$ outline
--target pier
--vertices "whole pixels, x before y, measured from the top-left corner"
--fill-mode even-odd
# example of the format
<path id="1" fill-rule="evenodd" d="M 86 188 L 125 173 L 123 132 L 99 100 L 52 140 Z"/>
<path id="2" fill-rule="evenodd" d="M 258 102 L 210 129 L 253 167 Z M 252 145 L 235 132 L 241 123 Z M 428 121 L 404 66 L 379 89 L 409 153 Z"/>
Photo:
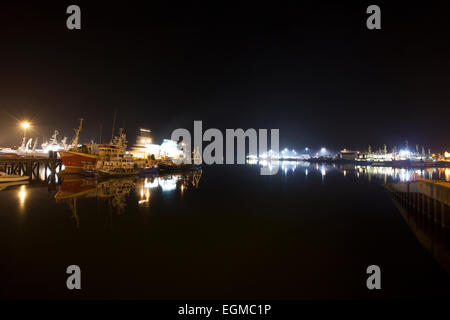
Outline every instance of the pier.
<path id="1" fill-rule="evenodd" d="M 12 174 L 29 176 L 31 180 L 38 178 L 40 170 L 43 169 L 45 172 L 45 176 L 46 178 L 48 173 L 49 180 L 56 173 L 58 169 L 61 170 L 62 166 L 62 160 L 57 158 L 57 152 L 50 151 L 48 157 L 19 156 L 15 157 L 0 157 L 0 170 L 8 174 Z"/>
<path id="2" fill-rule="evenodd" d="M 450 228 L 450 213 L 449 209 L 450 203 L 450 183 L 446 182 L 419 179 L 414 181 L 393 183 L 386 185 L 387 190 L 392 194 L 394 198 L 404 206 L 412 210 L 421 214 L 437 224 L 444 228 Z"/>
<path id="3" fill-rule="evenodd" d="M 420 243 L 446 271 L 450 274 L 450 228 L 443 228 L 439 225 L 437 225 L 431 220 L 426 218 L 423 214 L 406 209 L 397 199 L 393 198 L 393 202 L 406 223 L 414 234 Z"/>

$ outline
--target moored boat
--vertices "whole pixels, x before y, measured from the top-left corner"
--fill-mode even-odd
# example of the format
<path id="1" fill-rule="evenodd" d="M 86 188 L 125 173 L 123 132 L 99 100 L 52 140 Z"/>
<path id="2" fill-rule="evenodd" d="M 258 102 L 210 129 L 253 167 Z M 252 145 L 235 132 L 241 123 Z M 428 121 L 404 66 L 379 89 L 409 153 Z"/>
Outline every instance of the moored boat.
<path id="1" fill-rule="evenodd" d="M 140 168 L 138 172 L 139 175 L 144 175 L 157 174 L 158 172 L 158 167 L 148 167 L 144 168 Z"/>
<path id="2" fill-rule="evenodd" d="M 78 145 L 79 135 L 82 129 L 83 119 L 80 119 L 79 127 L 75 130 L 75 134 L 72 140 L 71 144 L 71 148 L 68 150 L 58 150 L 60 157 L 65 168 L 63 173 L 79 173 L 88 172 L 96 169 L 97 157 L 93 149 L 93 145 L 84 145 L 80 146 Z"/>
<path id="3" fill-rule="evenodd" d="M 119 131 L 119 135 L 114 138 L 111 144 L 98 146 L 98 162 L 96 167 L 99 177 L 123 177 L 137 175 L 139 171 L 138 168 L 138 163 L 136 163 L 132 155 L 126 151 L 126 136 L 122 128 Z"/>
<path id="4" fill-rule="evenodd" d="M 373 166 L 392 166 L 392 161 L 374 161 L 370 164 Z"/>
<path id="5" fill-rule="evenodd" d="M 392 162 L 392 166 L 395 167 L 410 167 L 411 163 L 412 162 L 408 159 L 404 160 L 393 160 Z"/>
<path id="6" fill-rule="evenodd" d="M 196 170 L 202 167 L 200 164 L 186 164 L 184 163 L 176 164 L 171 161 L 162 161 L 158 163 L 158 167 L 159 171 L 181 171 Z"/>
<path id="7" fill-rule="evenodd" d="M 65 173 L 81 173 L 84 171 L 88 171 L 95 170 L 96 165 L 97 161 L 97 156 L 90 154 L 82 152 L 72 151 L 64 151 L 60 150 L 58 152 L 65 168 Z"/>
<path id="8" fill-rule="evenodd" d="M 98 176 L 103 178 L 110 177 L 124 177 L 138 175 L 139 171 L 135 169 L 115 168 L 111 168 L 113 169 L 102 169 L 98 170 Z"/>
<path id="9" fill-rule="evenodd" d="M 31 177 L 28 176 L 12 175 L 7 174 L 3 172 L 0 172 L 0 183 L 7 182 L 18 182 L 27 180 Z"/>

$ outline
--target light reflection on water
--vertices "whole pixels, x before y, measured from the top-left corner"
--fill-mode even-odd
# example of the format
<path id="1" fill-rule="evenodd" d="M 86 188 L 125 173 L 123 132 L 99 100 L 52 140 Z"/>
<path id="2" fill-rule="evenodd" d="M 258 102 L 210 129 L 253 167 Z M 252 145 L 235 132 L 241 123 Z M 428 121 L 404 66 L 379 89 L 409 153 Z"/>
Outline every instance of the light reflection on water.
<path id="1" fill-rule="evenodd" d="M 266 160 L 259 163 L 248 163 L 252 165 L 267 167 L 273 172 L 278 166 L 279 170 L 277 174 L 287 177 L 304 172 L 305 181 L 309 179 L 307 174 L 320 175 L 323 184 L 327 173 L 333 171 L 337 177 L 341 173 L 345 180 L 364 180 L 370 183 L 387 184 L 387 183 L 413 181 L 419 178 L 424 179 L 445 181 L 450 182 L 450 168 L 402 168 L 375 166 L 365 166 L 346 164 L 347 165 L 331 164 L 324 164 L 304 162 L 286 161 L 268 163 Z M 424 215 L 402 204 L 393 198 L 394 205 L 418 240 L 422 245 L 445 270 L 450 274 L 450 257 L 449 253 L 450 243 L 450 234 L 448 229 L 442 228 L 431 219 L 426 219 Z"/>
<path id="2" fill-rule="evenodd" d="M 54 174 L 54 183 L 58 191 L 55 196 L 56 201 L 72 202 L 69 206 L 76 209 L 74 202 L 79 197 L 95 197 L 109 200 L 110 205 L 120 213 L 126 209 L 127 196 L 134 191 L 138 198 L 138 207 L 149 207 L 152 193 L 157 192 L 170 193 L 176 191 L 182 196 L 187 188 L 197 187 L 202 173 L 200 171 L 187 174 L 174 174 L 157 177 L 145 178 L 131 178 L 113 179 L 105 181 L 90 180 L 79 177 L 67 178 L 63 182 L 58 182 L 58 176 Z M 450 168 L 397 168 L 389 167 L 327 164 L 311 163 L 303 161 L 287 161 L 273 162 L 262 161 L 248 164 L 263 166 L 273 170 L 278 166 L 278 175 L 286 176 L 302 174 L 306 177 L 311 174 L 320 176 L 322 183 L 325 183 L 327 174 L 332 171 L 339 172 L 346 178 L 364 178 L 370 181 L 383 183 L 413 180 L 417 178 L 450 181 Z M 21 212 L 25 210 L 28 192 L 26 182 L 14 183 L 10 186 L 17 188 L 18 207 Z M 40 170 L 41 181 L 48 181 L 51 172 Z M 3 184 L 4 188 L 10 188 L 5 184 Z"/>
<path id="3" fill-rule="evenodd" d="M 202 174 L 201 170 L 185 173 L 166 174 L 161 176 L 142 178 L 133 177 L 117 178 L 106 180 L 99 180 L 75 175 L 66 177 L 60 182 L 57 175 L 45 174 L 44 170 L 40 170 L 40 176 L 41 180 L 15 182 L 3 183 L 0 184 L 0 192 L 4 190 L 10 190 L 15 194 L 18 212 L 24 213 L 26 209 L 26 204 L 29 199 L 29 194 L 36 188 L 48 186 L 49 192 L 56 191 L 54 198 L 57 203 L 66 203 L 72 212 L 79 227 L 79 218 L 77 214 L 77 200 L 84 198 L 96 198 L 105 201 L 108 206 L 116 211 L 117 214 L 121 214 L 126 210 L 128 197 L 132 194 L 136 195 L 138 207 L 149 207 L 152 193 L 161 193 L 172 194 L 179 191 L 181 198 L 186 190 L 192 188 L 198 188 Z"/>
<path id="4" fill-rule="evenodd" d="M 143 178 L 130 177 L 100 181 L 93 179 L 87 179 L 80 177 L 72 177 L 63 179 L 55 196 L 56 201 L 66 203 L 71 210 L 73 215 L 77 222 L 79 228 L 79 221 L 77 209 L 77 201 L 82 198 L 95 198 L 104 200 L 108 207 L 112 208 L 118 214 L 122 214 L 126 209 L 128 202 L 129 196 L 136 196 L 138 207 L 148 208 L 151 204 L 152 194 L 155 193 L 171 194 L 178 191 L 182 197 L 185 190 L 189 188 L 198 188 L 200 179 L 202 175 L 202 170 L 187 173 L 171 174 L 162 176 Z"/>
<path id="5" fill-rule="evenodd" d="M 420 178 L 432 180 L 437 180 L 450 181 L 450 168 L 402 168 L 384 167 L 362 166 L 354 166 L 353 170 L 369 178 L 373 178 L 371 177 L 382 179 L 385 183 L 391 181 L 402 181 L 400 182 L 411 181 Z M 352 168 L 348 168 L 350 169 L 345 170 L 352 170 Z"/>
<path id="6" fill-rule="evenodd" d="M 25 185 L 21 185 L 18 192 L 19 206 L 21 212 L 24 210 L 25 206 L 25 201 L 27 197 L 27 192 L 26 187 Z"/>
<path id="7" fill-rule="evenodd" d="M 418 173 L 423 177 L 443 177 L 448 181 L 449 169 L 403 169 L 395 168 L 344 166 L 302 162 L 286 161 L 279 164 L 280 170 L 267 185 L 261 186 L 257 183 L 269 180 L 259 176 L 259 167 L 235 168 L 206 168 L 203 172 L 203 179 L 199 184 L 202 172 L 192 172 L 188 174 L 173 174 L 157 177 L 112 179 L 103 181 L 94 179 L 66 178 L 47 192 L 48 183 L 23 185 L 10 190 L 13 197 L 4 197 L 5 204 L 10 200 L 14 203 L 8 207 L 22 208 L 17 215 L 20 219 L 23 235 L 32 234 L 26 231 L 39 229 L 41 237 L 29 237 L 27 249 L 44 248 L 47 256 L 53 256 L 66 263 L 58 254 L 60 248 L 77 248 L 86 255 L 88 263 L 102 263 L 102 250 L 110 250 L 112 257 L 142 261 L 142 252 L 151 252 L 147 258 L 149 262 L 145 267 L 145 275 L 154 263 L 150 256 L 162 257 L 161 261 L 172 259 L 169 264 L 182 267 L 189 267 L 183 252 L 199 253 L 194 260 L 201 259 L 207 250 L 214 252 L 216 238 L 228 240 L 227 258 L 241 268 L 241 261 L 256 244 L 263 243 L 258 249 L 263 253 L 261 260 L 254 260 L 244 274 L 252 274 L 255 266 L 266 265 L 267 257 L 265 244 L 285 234 L 272 252 L 282 252 L 289 246 L 295 254 L 291 256 L 271 253 L 269 261 L 280 261 L 280 273 L 284 272 L 299 283 L 304 280 L 296 278 L 303 260 L 299 260 L 292 269 L 286 270 L 299 251 L 313 259 L 317 256 L 314 252 L 336 252 L 336 260 L 349 261 L 357 267 L 370 256 L 357 257 L 366 253 L 357 249 L 373 243 L 366 234 L 377 237 L 379 232 L 371 234 L 373 227 L 367 225 L 367 216 L 378 215 L 378 208 L 367 208 L 367 202 L 348 195 L 348 191 L 359 190 L 359 186 L 342 181 L 364 181 L 383 182 L 389 179 L 405 180 Z M 341 221 L 348 221 L 364 235 L 348 241 L 346 236 L 337 237 L 335 232 L 327 238 L 333 228 L 343 234 L 349 230 L 335 223 L 336 213 L 352 211 L 351 215 L 342 214 Z M 404 228 L 390 229 L 396 222 L 383 212 L 378 219 L 386 219 L 387 234 L 393 234 L 400 239 L 409 239 Z M 381 246 L 387 251 L 385 261 L 397 263 L 395 249 L 391 249 L 390 241 L 386 240 Z M 401 251 L 403 256 L 406 249 L 408 255 L 421 254 L 422 250 L 416 251 L 415 243 L 402 242 Z M 309 252 L 305 234 L 313 240 L 317 232 L 324 241 L 314 241 L 318 245 Z M 250 221 L 261 228 L 250 230 L 245 225 L 237 232 L 228 232 L 241 225 L 244 220 Z M 56 239 L 61 247 L 42 247 L 44 238 Z M 326 270 L 330 262 L 325 258 L 312 267 L 316 270 Z M 224 207 L 223 212 L 205 211 L 217 203 Z M 163 267 L 150 270 L 156 274 L 164 274 L 167 269 L 165 261 Z M 141 275 L 130 262 L 124 271 Z M 203 228 L 213 228 L 218 224 L 224 231 L 219 228 L 210 233 L 202 233 Z M 242 195 L 247 193 L 249 206 L 242 208 Z M 340 198 L 328 194 L 328 190 L 341 191 Z M 245 246 L 250 231 L 257 238 Z M 35 227 L 36 216 L 43 216 L 42 223 Z M 320 180 L 334 188 L 325 190 L 320 184 Z M 295 183 L 284 189 L 287 179 Z M 199 241 L 191 234 L 200 234 L 203 240 Z M 331 199 L 317 205 L 317 199 Z M 417 263 L 415 271 L 425 273 Z M 376 192 L 374 198 L 368 194 L 366 199 L 379 199 Z M 258 199 L 269 199 L 262 204 L 258 204 Z M 327 289 L 328 282 L 318 283 Z M 230 254 L 243 248 L 237 255 Z M 345 278 L 352 279 L 353 275 L 348 274 Z M 390 209 L 384 202 L 382 208 Z M 273 208 L 269 201 L 275 201 Z M 80 239 L 90 241 L 70 241 Z M 14 236 L 16 231 L 10 227 Z M 266 218 L 267 224 L 261 224 Z M 270 264 L 267 269 L 273 271 Z M 432 242 L 434 249 L 437 242 Z"/>
<path id="8" fill-rule="evenodd" d="M 373 178 L 378 180 L 380 179 L 386 183 L 388 182 L 409 181 L 419 178 L 434 180 L 440 180 L 450 182 L 450 168 L 401 168 L 374 166 L 346 165 L 310 163 L 303 161 L 267 161 L 263 160 L 258 163 L 258 161 L 249 161 L 248 165 L 257 165 L 268 168 L 275 173 L 278 167 L 278 174 L 287 175 L 303 171 L 305 176 L 314 171 L 318 172 L 321 176 L 323 181 L 329 170 L 336 170 L 341 171 L 344 177 L 356 176 L 358 178 L 366 177 L 370 180 Z"/>

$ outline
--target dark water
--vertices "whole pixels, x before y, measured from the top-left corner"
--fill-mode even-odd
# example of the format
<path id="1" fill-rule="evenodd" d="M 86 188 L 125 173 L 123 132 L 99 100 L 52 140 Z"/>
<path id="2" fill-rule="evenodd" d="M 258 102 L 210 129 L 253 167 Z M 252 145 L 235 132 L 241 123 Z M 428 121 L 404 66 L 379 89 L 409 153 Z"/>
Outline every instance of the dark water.
<path id="1" fill-rule="evenodd" d="M 412 172 L 349 167 L 343 168 L 302 164 L 298 167 L 286 163 L 276 176 L 260 176 L 258 166 L 212 166 L 204 168 L 202 172 L 185 176 L 169 176 L 159 179 L 124 179 L 101 182 L 90 180 L 67 179 L 61 186 L 37 183 L 7 188 L 0 192 L 0 218 L 1 296 L 9 298 L 148 298 L 157 299 L 271 298 L 298 299 L 333 298 L 417 298 L 450 297 L 450 276 L 435 255 L 423 246 L 383 186 L 386 181 L 407 179 Z M 70 291 L 66 288 L 66 267 L 73 264 L 79 265 L 82 272 L 82 289 Z M 369 291 L 366 287 L 366 268 L 373 263 L 381 267 L 381 291 Z M 437 229 L 443 254 L 448 254 L 448 233 Z M 449 172 L 434 170 L 430 175 L 445 174 Z"/>

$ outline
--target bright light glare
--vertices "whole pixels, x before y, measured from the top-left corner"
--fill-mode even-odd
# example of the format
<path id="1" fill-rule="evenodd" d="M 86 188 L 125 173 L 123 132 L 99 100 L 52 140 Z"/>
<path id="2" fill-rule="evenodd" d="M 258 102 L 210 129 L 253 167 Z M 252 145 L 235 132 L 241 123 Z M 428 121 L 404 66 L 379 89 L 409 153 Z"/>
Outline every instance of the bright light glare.
<path id="1" fill-rule="evenodd" d="M 26 122 L 22 122 L 21 125 L 24 129 L 28 129 L 30 127 L 30 123 L 25 121 Z"/>
<path id="2" fill-rule="evenodd" d="M 175 177 L 171 179 L 160 180 L 159 183 L 160 186 L 163 192 L 170 191 L 171 191 L 175 190 L 177 185 L 176 184 L 177 179 Z"/>
<path id="3" fill-rule="evenodd" d="M 406 150 L 400 150 L 399 154 L 400 152 L 400 155 L 404 156 L 409 155 L 410 155 L 410 151 L 405 149 Z"/>

